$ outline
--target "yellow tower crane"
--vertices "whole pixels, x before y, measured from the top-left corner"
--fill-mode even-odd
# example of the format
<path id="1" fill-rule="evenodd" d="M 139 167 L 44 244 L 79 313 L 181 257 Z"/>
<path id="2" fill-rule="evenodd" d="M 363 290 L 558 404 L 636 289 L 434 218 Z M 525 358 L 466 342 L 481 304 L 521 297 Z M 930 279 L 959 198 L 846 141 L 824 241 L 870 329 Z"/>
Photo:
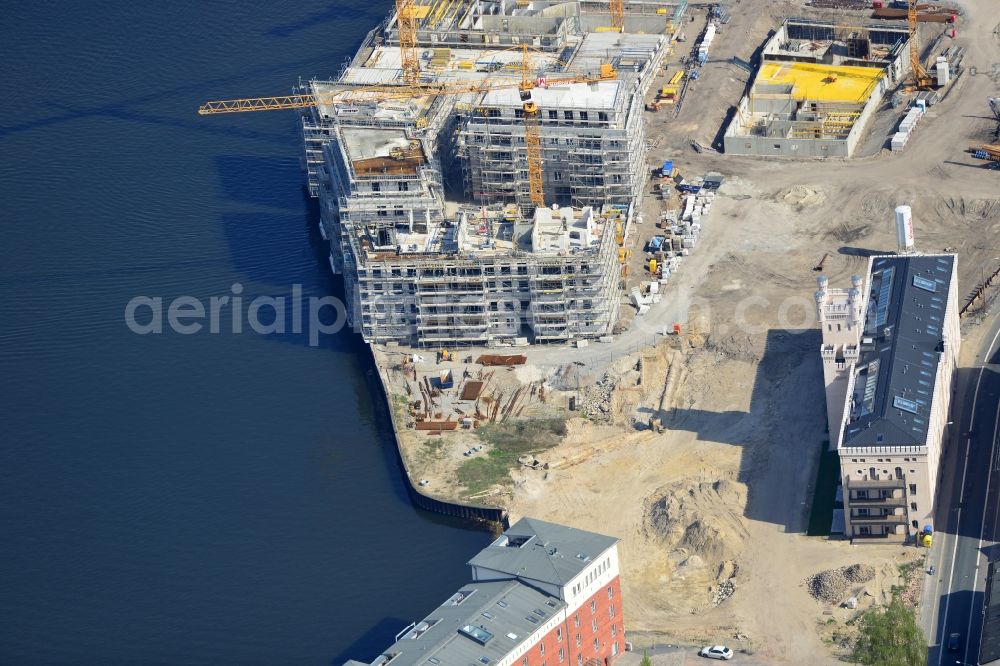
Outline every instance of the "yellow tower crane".
<path id="1" fill-rule="evenodd" d="M 928 74 L 921 61 L 918 34 L 919 27 L 917 9 L 917 0 L 909 0 L 907 11 L 907 17 L 909 37 L 909 54 L 914 86 L 919 90 L 926 90 L 933 87 L 934 81 Z"/>
<path id="2" fill-rule="evenodd" d="M 506 79 L 488 78 L 475 81 L 440 83 L 417 83 L 402 85 L 343 86 L 330 92 L 208 101 L 197 109 L 200 115 L 310 108 L 325 105 L 349 105 L 395 99 L 410 99 L 428 96 L 474 93 L 483 93 L 517 86 L 522 104 L 530 199 L 533 206 L 544 206 L 544 195 L 540 130 L 541 123 L 538 105 L 531 99 L 532 91 L 541 83 L 536 77 L 528 45 L 521 45 L 522 59 L 520 65 L 520 79 Z M 545 78 L 544 85 L 562 85 L 574 83 L 592 83 L 617 79 L 617 71 L 609 64 L 602 64 L 598 75 L 574 75 Z"/>
<path id="3" fill-rule="evenodd" d="M 624 32 L 624 0 L 610 0 L 610 7 L 611 21 L 614 28 L 619 32 Z"/>
<path id="4" fill-rule="evenodd" d="M 414 0 L 396 0 L 397 22 L 404 82 L 414 86 L 419 82 L 420 72 L 418 47 L 416 26 L 417 20 Z"/>
<path id="5" fill-rule="evenodd" d="M 532 204 L 537 207 L 545 206 L 544 195 L 540 130 L 540 114 L 536 103 L 531 100 L 531 93 L 536 84 L 529 51 L 527 45 L 522 45 L 521 80 L 519 85 L 520 97 L 523 104 L 526 156 L 530 198 Z"/>

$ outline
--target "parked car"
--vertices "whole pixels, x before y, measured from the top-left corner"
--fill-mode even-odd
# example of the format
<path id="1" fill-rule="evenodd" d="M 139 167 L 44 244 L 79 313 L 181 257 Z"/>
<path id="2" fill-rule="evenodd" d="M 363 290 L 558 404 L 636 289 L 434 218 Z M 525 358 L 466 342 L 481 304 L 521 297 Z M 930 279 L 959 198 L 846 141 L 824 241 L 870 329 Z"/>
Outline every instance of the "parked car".
<path id="1" fill-rule="evenodd" d="M 960 633 L 954 632 L 949 635 L 948 644 L 948 650 L 954 652 L 958 652 L 961 637 Z"/>
<path id="2" fill-rule="evenodd" d="M 730 660 L 733 656 L 733 651 L 727 647 L 723 646 L 712 646 L 710 647 L 703 647 L 698 654 L 700 656 L 712 659 L 725 660 Z"/>

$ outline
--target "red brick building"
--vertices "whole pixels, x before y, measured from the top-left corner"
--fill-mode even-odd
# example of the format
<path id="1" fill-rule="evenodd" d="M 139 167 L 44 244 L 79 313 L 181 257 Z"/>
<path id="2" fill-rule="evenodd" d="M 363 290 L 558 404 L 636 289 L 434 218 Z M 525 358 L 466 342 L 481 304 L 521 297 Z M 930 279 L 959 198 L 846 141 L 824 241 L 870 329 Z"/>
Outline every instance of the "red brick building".
<path id="1" fill-rule="evenodd" d="M 625 650 L 624 613 L 619 582 L 618 539 L 525 517 L 470 561 L 473 579 L 419 623 L 414 623 L 398 634 L 396 642 L 371 662 L 370 666 L 467 666 L 471 664 L 494 666 L 608 666 Z M 350 661 L 344 666 L 363 666 L 362 662 Z"/>

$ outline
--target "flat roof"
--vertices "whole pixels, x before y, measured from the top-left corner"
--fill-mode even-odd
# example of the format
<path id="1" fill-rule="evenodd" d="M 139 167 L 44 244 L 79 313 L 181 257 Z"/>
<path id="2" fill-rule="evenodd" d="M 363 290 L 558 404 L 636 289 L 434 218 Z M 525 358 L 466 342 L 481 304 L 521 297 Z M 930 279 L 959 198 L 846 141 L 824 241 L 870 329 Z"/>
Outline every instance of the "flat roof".
<path id="1" fill-rule="evenodd" d="M 926 443 L 940 355 L 953 271 L 956 255 L 912 255 L 873 257 L 867 287 L 865 322 L 848 417 L 843 434 L 842 447 L 921 446 Z"/>
<path id="2" fill-rule="evenodd" d="M 534 88 L 531 92 L 531 98 L 541 109 L 580 110 L 614 110 L 616 100 L 621 91 L 622 81 L 617 80 L 595 82 L 591 84 L 583 83 L 562 84 L 544 88 Z M 516 87 L 488 91 L 484 96 L 482 105 L 489 106 L 521 107 L 523 103 Z"/>
<path id="3" fill-rule="evenodd" d="M 395 150 L 405 150 L 409 148 L 410 142 L 406 135 L 405 131 L 398 129 L 387 129 L 348 127 L 343 127 L 341 133 L 348 156 L 352 161 L 378 157 L 387 157 Z"/>
<path id="4" fill-rule="evenodd" d="M 567 606 L 563 601 L 517 580 L 469 583 L 399 637 L 394 644 L 382 652 L 382 658 L 391 658 L 391 666 L 447 666 L 471 664 L 487 666 L 498 663 Z M 373 664 L 388 663 L 376 658 Z"/>
<path id="5" fill-rule="evenodd" d="M 408 174 L 415 175 L 420 167 L 428 162 L 419 141 L 408 139 L 403 130 L 344 127 L 339 132 L 348 159 L 358 176 L 386 174 Z"/>
<path id="6" fill-rule="evenodd" d="M 654 57 L 661 44 L 667 38 L 662 34 L 647 34 L 604 32 L 591 32 L 585 34 L 570 63 L 573 71 L 599 73 L 601 64 L 612 64 L 626 71 L 632 63 L 643 64 Z"/>
<path id="7" fill-rule="evenodd" d="M 791 85 L 792 89 L 790 94 L 792 98 L 822 101 L 838 101 L 862 104 L 866 102 L 874 85 L 883 75 L 883 69 L 865 67 L 839 66 L 806 63 L 765 61 L 761 66 L 754 85 Z"/>
<path id="8" fill-rule="evenodd" d="M 499 538 L 469 561 L 470 566 L 485 568 L 520 578 L 561 586 L 569 582 L 604 553 L 618 543 L 619 539 L 566 526 L 530 518 L 522 518 Z"/>

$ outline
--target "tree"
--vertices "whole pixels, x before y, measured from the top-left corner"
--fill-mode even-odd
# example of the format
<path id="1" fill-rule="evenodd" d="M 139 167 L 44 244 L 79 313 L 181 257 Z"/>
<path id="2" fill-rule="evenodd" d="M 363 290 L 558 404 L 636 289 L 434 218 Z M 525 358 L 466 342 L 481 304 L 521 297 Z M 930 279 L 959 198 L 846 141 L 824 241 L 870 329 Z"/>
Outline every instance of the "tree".
<path id="1" fill-rule="evenodd" d="M 897 597 L 887 607 L 873 609 L 864 614 L 859 622 L 859 634 L 851 656 L 852 662 L 868 666 L 927 666 L 927 645 L 923 635 L 917 624 L 913 611 L 905 606 Z"/>
<path id="2" fill-rule="evenodd" d="M 643 652 L 643 657 L 641 661 L 639 666 L 653 666 L 652 662 L 645 649 Z"/>

